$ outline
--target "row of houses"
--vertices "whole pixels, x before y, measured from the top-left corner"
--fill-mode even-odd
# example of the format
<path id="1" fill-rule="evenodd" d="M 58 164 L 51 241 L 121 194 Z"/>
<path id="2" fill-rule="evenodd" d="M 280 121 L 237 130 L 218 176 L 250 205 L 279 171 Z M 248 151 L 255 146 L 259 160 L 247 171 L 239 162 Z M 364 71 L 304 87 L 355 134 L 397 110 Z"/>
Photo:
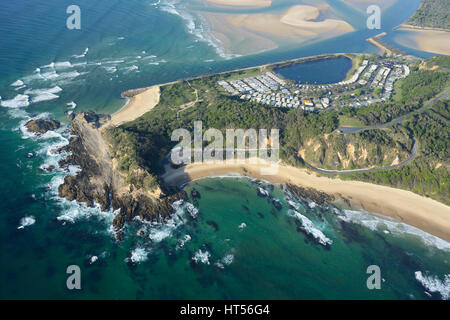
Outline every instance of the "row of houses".
<path id="1" fill-rule="evenodd" d="M 387 78 L 391 71 L 391 69 L 387 67 L 382 67 L 378 72 L 373 81 L 371 85 L 372 87 L 376 87 L 383 88 Z"/>
<path id="2" fill-rule="evenodd" d="M 255 77 L 251 77 L 239 80 L 234 80 L 229 82 L 222 80 L 218 82 L 225 90 L 234 95 L 242 94 L 265 93 L 269 93 L 276 92 L 280 91 L 286 94 L 290 93 L 288 89 L 285 86 L 285 81 L 281 79 L 271 72 L 266 72 L 268 73 Z"/>
<path id="3" fill-rule="evenodd" d="M 286 82 L 272 72 L 268 72 L 264 74 L 256 77 L 251 77 L 240 80 L 236 80 L 228 82 L 223 80 L 218 82 L 224 89 L 233 95 L 241 95 L 240 98 L 244 100 L 248 100 L 277 107 L 294 108 L 299 108 L 302 103 L 299 97 L 294 95 L 285 87 Z"/>
<path id="4" fill-rule="evenodd" d="M 373 73 L 378 69 L 378 65 L 374 65 L 376 64 L 372 65 L 371 65 L 369 69 L 362 77 L 359 82 L 359 84 L 363 86 L 366 85 L 371 78 Z"/>
<path id="5" fill-rule="evenodd" d="M 389 99 L 392 95 L 394 84 L 397 80 L 407 77 L 410 73 L 410 68 L 406 65 L 397 65 L 393 66 L 394 69 L 391 73 L 391 69 L 387 67 L 383 67 L 378 73 L 374 81 L 379 78 L 377 85 L 379 88 L 384 89 L 383 95 L 379 98 L 374 99 L 372 98 L 366 97 L 362 99 L 357 99 L 352 103 L 348 106 L 355 107 L 359 107 L 369 105 L 376 103 L 385 101 Z"/>

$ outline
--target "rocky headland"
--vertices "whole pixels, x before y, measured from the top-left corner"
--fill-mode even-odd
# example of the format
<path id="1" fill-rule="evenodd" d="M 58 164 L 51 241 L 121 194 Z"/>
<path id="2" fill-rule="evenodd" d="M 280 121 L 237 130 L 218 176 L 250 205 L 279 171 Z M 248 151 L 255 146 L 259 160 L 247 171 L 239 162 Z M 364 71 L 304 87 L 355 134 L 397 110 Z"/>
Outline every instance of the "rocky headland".
<path id="1" fill-rule="evenodd" d="M 113 224 L 117 240 L 121 240 L 123 236 L 123 229 L 126 224 L 137 217 L 144 221 L 153 222 L 165 222 L 173 213 L 172 203 L 181 199 L 185 200 L 187 196 L 184 191 L 164 192 L 158 187 L 151 191 L 145 190 L 126 182 L 124 177 L 116 167 L 116 161 L 112 156 L 102 127 L 109 122 L 110 117 L 91 113 L 80 113 L 72 117 L 71 134 L 73 135 L 68 146 L 63 149 L 71 154 L 59 164 L 64 167 L 75 165 L 82 169 L 74 176 L 67 176 L 59 189 L 59 195 L 70 201 L 75 200 L 93 207 L 95 203 L 99 204 L 102 210 L 120 210 L 114 219 Z"/>

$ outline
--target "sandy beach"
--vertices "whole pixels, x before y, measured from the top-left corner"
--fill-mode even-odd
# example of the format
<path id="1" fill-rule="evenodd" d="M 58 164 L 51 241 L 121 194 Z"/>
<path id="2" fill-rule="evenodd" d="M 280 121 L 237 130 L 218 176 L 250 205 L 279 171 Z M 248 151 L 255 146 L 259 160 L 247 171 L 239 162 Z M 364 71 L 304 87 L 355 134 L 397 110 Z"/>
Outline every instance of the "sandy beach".
<path id="1" fill-rule="evenodd" d="M 445 55 L 450 55 L 450 32 L 440 30 L 424 29 L 413 27 L 405 26 L 401 26 L 396 30 L 406 31 L 406 33 L 400 36 L 396 37 L 395 41 L 402 45 L 406 47 L 428 52 Z"/>
<path id="2" fill-rule="evenodd" d="M 163 176 L 164 181 L 169 185 L 178 186 L 202 178 L 236 173 L 276 183 L 289 183 L 318 190 L 333 195 L 337 198 L 348 199 L 356 209 L 360 208 L 370 212 L 384 215 L 413 226 L 450 242 L 450 207 L 431 199 L 423 197 L 409 191 L 356 181 L 347 181 L 318 176 L 306 170 L 280 164 L 277 175 L 261 175 L 261 168 L 267 167 L 265 163 L 255 164 L 248 163 L 240 164 L 228 162 L 218 163 L 193 164 L 177 169 L 172 169 Z"/>
<path id="3" fill-rule="evenodd" d="M 121 109 L 117 112 L 112 115 L 110 121 L 107 125 L 118 126 L 126 122 L 132 121 L 138 118 L 146 113 L 152 109 L 159 103 L 160 97 L 160 86 L 153 86 L 148 88 L 135 90 L 133 92 L 138 93 L 132 96 L 127 104 Z"/>
<path id="4" fill-rule="evenodd" d="M 221 41 L 229 53 L 240 54 L 250 54 L 266 50 L 273 49 L 283 44 L 297 44 L 304 43 L 308 41 L 323 40 L 354 31 L 353 27 L 343 20 L 328 18 L 321 20 L 317 20 L 322 13 L 327 13 L 330 8 L 327 4 L 317 6 L 301 5 L 296 5 L 283 12 L 279 13 L 272 12 L 264 13 L 232 14 L 228 13 L 208 12 L 200 11 L 198 13 L 204 16 L 211 25 L 211 31 L 215 37 Z"/>

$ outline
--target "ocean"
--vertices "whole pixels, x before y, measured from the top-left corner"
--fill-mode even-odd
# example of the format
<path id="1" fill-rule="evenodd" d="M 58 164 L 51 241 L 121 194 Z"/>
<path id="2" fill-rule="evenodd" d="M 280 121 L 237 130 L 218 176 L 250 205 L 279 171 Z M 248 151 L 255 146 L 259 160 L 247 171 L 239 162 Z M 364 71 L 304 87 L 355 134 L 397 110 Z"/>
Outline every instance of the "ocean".
<path id="1" fill-rule="evenodd" d="M 228 55 L 207 35 L 201 21 L 181 3 L 174 1 L 117 0 L 77 1 L 82 13 L 82 30 L 66 29 L 66 8 L 73 2 L 62 0 L 16 0 L 2 3 L 0 14 L 0 143 L 2 150 L 0 161 L 0 238 L 3 246 L 0 252 L 1 298 L 34 299 L 209 299 L 213 298 L 292 299 L 449 299 L 450 244 L 411 227 L 367 213 L 345 211 L 322 207 L 296 199 L 296 210 L 291 209 L 282 186 L 272 186 L 240 177 L 225 177 L 195 181 L 185 189 L 197 188 L 202 197 L 174 208 L 178 213 L 167 226 L 150 226 L 137 221 L 128 227 L 125 241 L 116 243 L 110 228 L 115 212 L 102 212 L 97 208 L 89 208 L 58 198 L 57 188 L 67 174 L 76 174 L 77 167 L 70 168 L 70 172 L 44 170 L 64 157 L 55 151 L 69 141 L 67 113 L 83 111 L 110 113 L 119 109 L 126 101 L 119 96 L 123 91 L 192 76 L 323 53 L 376 51 L 364 39 L 381 31 L 363 30 L 364 17 L 357 15 L 339 1 L 328 0 L 343 15 L 349 15 L 358 31 L 341 37 L 296 48 L 282 48 L 251 56 L 236 57 Z M 388 30 L 402 22 L 418 8 L 419 0 L 401 0 L 384 14 L 383 27 Z M 37 117 L 52 117 L 63 121 L 62 129 L 37 137 L 24 130 L 24 122 Z M 82 291 L 69 291 L 66 287 L 66 267 L 78 264 L 82 270 Z M 371 264 L 382 268 L 382 290 L 367 290 L 367 270 Z M 324 247 L 298 228 L 298 222 L 306 217 L 312 230 L 333 242 Z M 266 198 L 258 197 L 257 190 L 264 187 L 273 199 L 278 199 L 283 207 L 280 211 Z M 409 52 L 427 57 L 426 52 Z M 190 214 L 197 211 L 196 219 Z"/>

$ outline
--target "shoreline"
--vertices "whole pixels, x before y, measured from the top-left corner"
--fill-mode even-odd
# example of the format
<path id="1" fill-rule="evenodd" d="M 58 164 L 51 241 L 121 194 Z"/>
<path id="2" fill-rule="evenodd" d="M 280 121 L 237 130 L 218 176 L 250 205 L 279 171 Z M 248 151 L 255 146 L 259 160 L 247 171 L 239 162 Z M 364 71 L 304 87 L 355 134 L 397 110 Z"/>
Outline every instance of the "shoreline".
<path id="1" fill-rule="evenodd" d="M 437 28 L 421 27 L 414 26 L 405 24 L 398 25 L 394 30 L 403 31 L 406 33 L 398 37 L 395 41 L 402 45 L 402 46 L 431 53 L 445 55 L 450 55 L 450 30 Z"/>
<path id="2" fill-rule="evenodd" d="M 271 50 L 287 44 L 294 45 L 316 41 L 321 41 L 355 31 L 353 26 L 336 16 L 322 20 L 318 18 L 330 9 L 330 5 L 303 5 L 299 3 L 291 6 L 282 12 L 275 9 L 262 12 L 238 13 L 223 13 L 205 10 L 199 10 L 195 12 L 205 18 L 209 25 L 211 34 L 221 42 L 227 54 L 249 55 L 264 51 Z M 236 8 L 245 7 L 244 2 L 235 0 L 206 0 L 207 2 L 214 1 L 222 3 L 228 3 L 230 8 Z M 253 0 L 245 3 L 264 3 Z"/>
<path id="3" fill-rule="evenodd" d="M 121 95 L 127 99 L 127 101 L 123 107 L 116 112 L 111 115 L 111 119 L 107 125 L 118 126 L 124 123 L 132 121 L 140 117 L 151 110 L 159 103 L 160 97 L 160 85 L 156 85 L 150 87 L 126 91 Z"/>
<path id="4" fill-rule="evenodd" d="M 395 52 L 383 44 L 379 39 L 387 35 L 387 34 L 388 33 L 384 32 L 372 37 L 365 40 L 368 42 L 379 49 L 383 54 L 385 53 L 386 55 L 391 57 L 395 55 Z"/>
<path id="5" fill-rule="evenodd" d="M 440 238 L 450 242 L 450 208 L 443 203 L 400 189 L 357 181 L 347 181 L 318 176 L 308 170 L 281 165 L 279 174 L 275 176 L 264 176 L 260 174 L 261 165 L 256 164 L 231 164 L 223 163 L 215 164 L 208 163 L 204 164 L 195 164 L 177 169 L 171 169 L 160 177 L 169 185 L 177 187 L 195 180 L 220 175 L 235 173 L 263 180 L 267 180 L 273 183 L 288 183 L 314 189 L 334 196 L 341 199 L 346 199 L 356 207 L 377 214 L 390 217 L 418 228 Z M 160 87 L 182 81 L 182 80 L 124 92 L 122 96 L 130 98 L 129 102 L 117 112 L 113 114 L 112 119 L 107 125 L 117 125 L 134 120 L 155 107 L 160 99 Z M 289 60 L 258 66 L 223 72 L 219 74 L 227 74 L 243 70 L 272 67 L 283 66 L 295 63 L 340 56 L 348 56 L 349 54 L 327 54 Z M 185 80 L 206 78 L 212 76 L 210 73 Z M 384 199 L 383 203 L 379 204 L 379 199 Z M 405 205 L 409 206 L 405 210 Z"/>
<path id="6" fill-rule="evenodd" d="M 236 163 L 232 162 L 191 164 L 177 169 L 171 169 L 161 177 L 168 185 L 177 187 L 185 185 L 196 180 L 233 174 L 237 174 L 271 182 L 271 183 L 290 184 L 316 190 L 333 196 L 337 199 L 343 199 L 351 203 L 351 207 L 365 210 L 371 213 L 389 217 L 417 228 L 444 240 L 450 242 L 450 208 L 444 204 L 432 199 L 420 196 L 410 191 L 379 185 L 356 181 L 350 181 L 317 176 L 308 170 L 280 164 L 278 174 L 269 176 L 261 174 L 261 169 L 267 166 L 261 159 L 259 163 Z M 384 200 L 380 204 L 380 199 Z"/>

